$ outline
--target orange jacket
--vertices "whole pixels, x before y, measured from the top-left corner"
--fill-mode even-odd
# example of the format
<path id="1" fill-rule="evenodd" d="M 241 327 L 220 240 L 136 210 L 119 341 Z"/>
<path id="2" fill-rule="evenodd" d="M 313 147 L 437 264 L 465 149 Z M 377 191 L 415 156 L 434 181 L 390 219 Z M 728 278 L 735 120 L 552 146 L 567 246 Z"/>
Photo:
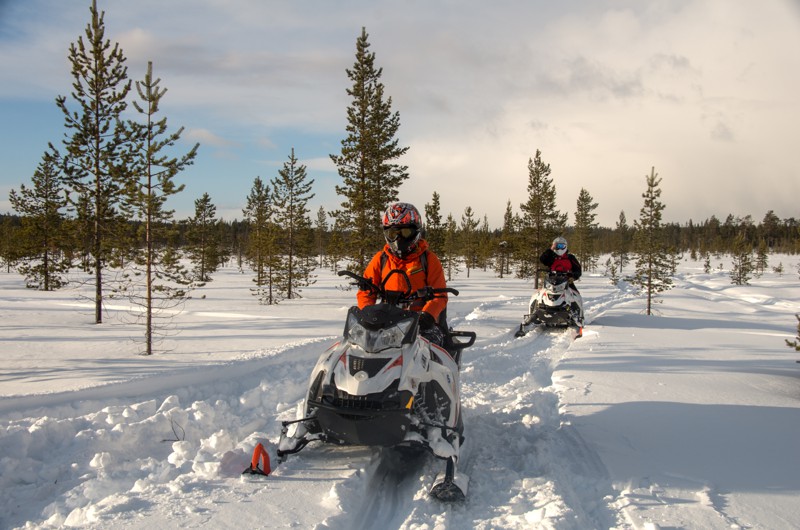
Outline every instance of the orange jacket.
<path id="1" fill-rule="evenodd" d="M 440 260 L 432 251 L 428 250 L 428 243 L 422 238 L 418 243 L 418 249 L 413 253 L 404 259 L 397 258 L 390 252 L 388 244 L 372 258 L 365 270 L 363 276 L 377 285 L 381 283 L 384 276 L 394 269 L 400 269 L 405 270 L 411 281 L 413 291 L 429 286 L 435 288 L 446 288 L 446 283 L 444 273 Z M 438 322 L 440 313 L 447 307 L 447 296 L 444 292 L 440 297 L 410 308 L 416 310 L 422 310 L 428 313 Z M 357 298 L 359 309 L 376 303 L 376 296 L 370 292 L 358 290 Z M 395 274 L 389 280 L 385 287 L 389 290 L 405 291 L 407 287 L 402 276 Z M 427 252 L 427 276 L 425 273 L 420 257 L 425 252 Z M 381 271 L 381 256 L 384 252 L 387 256 L 386 263 Z"/>

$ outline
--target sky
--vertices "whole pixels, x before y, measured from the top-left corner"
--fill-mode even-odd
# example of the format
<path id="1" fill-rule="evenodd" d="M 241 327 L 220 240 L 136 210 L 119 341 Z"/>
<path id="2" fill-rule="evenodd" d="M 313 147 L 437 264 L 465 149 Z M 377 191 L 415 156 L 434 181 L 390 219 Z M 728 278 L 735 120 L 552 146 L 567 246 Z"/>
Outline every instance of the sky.
<path id="1" fill-rule="evenodd" d="M 612 228 L 623 210 L 630 224 L 638 216 L 651 167 L 660 176 L 665 221 L 681 223 L 731 215 L 761 220 L 770 209 L 781 218 L 796 217 L 800 182 L 800 161 L 795 154 L 800 114 L 800 1 L 767 0 L 758 4 L 720 0 L 559 2 L 537 1 L 372 1 L 140 0 L 98 0 L 98 7 L 105 12 L 106 36 L 124 50 L 130 80 L 142 80 L 149 60 L 167 93 L 161 104 L 171 130 L 183 127 L 182 151 L 201 143 L 196 162 L 176 179 L 187 187 L 171 204 L 180 219 L 192 216 L 196 199 L 208 192 L 220 218 L 239 219 L 254 178 L 273 179 L 293 150 L 315 184 L 310 210 L 340 208 L 335 186 L 341 182 L 328 155 L 339 153 L 345 136 L 348 80 L 346 70 L 354 65 L 356 40 L 364 26 L 384 85 L 401 122 L 397 139 L 410 150 L 399 162 L 408 166 L 410 178 L 400 187 L 400 198 L 423 208 L 435 191 L 441 195 L 442 213 L 459 219 L 467 206 L 499 228 L 509 200 L 516 213 L 527 194 L 528 162 L 540 150 L 556 187 L 558 208 L 573 220 L 579 191 L 586 188 L 597 204 L 597 222 Z M 49 142 L 60 145 L 66 131 L 54 98 L 71 93 L 68 47 L 82 35 L 89 20 L 89 0 L 0 0 L 0 212 L 11 212 L 8 193 L 29 181 Z"/>
<path id="2" fill-rule="evenodd" d="M 444 463 L 438 459 L 401 460 L 375 448 L 328 446 L 315 442 L 278 464 L 274 458 L 282 420 L 292 419 L 307 390 L 314 362 L 339 340 L 355 292 L 329 270 L 317 270 L 317 283 L 303 289 L 303 298 L 263 307 L 250 292 L 251 278 L 232 263 L 219 269 L 173 319 L 180 333 L 167 339 L 155 356 L 140 356 L 143 327 L 129 323 L 129 307 L 120 300 L 109 301 L 103 326 L 94 324 L 90 295 L 92 284 L 76 282 L 54 293 L 26 289 L 21 274 L 0 270 L 0 340 L 3 346 L 0 398 L 0 527 L 12 529 L 295 528 L 324 530 L 601 529 L 795 530 L 800 516 L 800 460 L 796 453 L 800 432 L 799 353 L 784 344 L 798 334 L 794 313 L 800 305 L 797 256 L 772 255 L 766 273 L 746 286 L 731 285 L 727 260 L 706 274 L 700 261 L 681 261 L 673 289 L 661 294 L 655 315 L 645 316 L 645 297 L 596 273 L 584 273 L 579 282 L 587 321 L 582 338 L 572 341 L 572 330 L 531 331 L 523 338 L 513 338 L 532 292 L 532 282 L 478 270 L 448 282 L 461 293 L 448 299 L 448 321 L 455 329 L 476 332 L 476 343 L 463 351 L 460 383 L 465 442 L 460 451 L 459 472 L 470 477 L 466 503 L 450 505 L 432 500 L 426 493 Z M 242 480 L 257 441 L 266 444 L 274 471 L 270 476 Z M 784 274 L 771 270 L 780 263 Z"/>

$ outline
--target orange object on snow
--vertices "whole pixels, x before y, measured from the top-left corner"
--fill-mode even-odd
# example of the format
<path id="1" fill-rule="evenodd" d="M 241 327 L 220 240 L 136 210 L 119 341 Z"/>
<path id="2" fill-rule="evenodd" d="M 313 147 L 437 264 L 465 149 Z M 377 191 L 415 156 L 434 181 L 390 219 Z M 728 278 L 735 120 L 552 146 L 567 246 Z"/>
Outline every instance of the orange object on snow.
<path id="1" fill-rule="evenodd" d="M 269 475 L 271 471 L 270 457 L 263 445 L 259 442 L 254 449 L 250 467 L 244 470 L 243 474 L 252 474 Z"/>

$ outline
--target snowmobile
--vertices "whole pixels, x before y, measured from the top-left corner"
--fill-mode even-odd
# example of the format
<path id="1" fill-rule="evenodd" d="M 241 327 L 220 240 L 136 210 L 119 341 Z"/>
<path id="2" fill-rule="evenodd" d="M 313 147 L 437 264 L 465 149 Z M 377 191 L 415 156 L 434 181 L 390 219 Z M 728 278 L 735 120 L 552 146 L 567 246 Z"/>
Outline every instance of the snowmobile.
<path id="1" fill-rule="evenodd" d="M 566 328 L 571 327 L 577 330 L 576 338 L 582 336 L 584 322 L 582 298 L 578 292 L 569 286 L 571 274 L 567 272 L 550 271 L 546 274 L 542 287 L 532 295 L 529 304 L 529 310 L 515 334 L 516 337 L 523 337 L 527 332 L 526 327 L 531 325 L 549 328 Z"/>
<path id="2" fill-rule="evenodd" d="M 419 334 L 419 312 L 407 309 L 414 301 L 425 301 L 448 294 L 459 295 L 453 288 L 435 289 L 428 287 L 412 292 L 410 278 L 404 270 L 392 270 L 380 285 L 349 271 L 339 271 L 338 275 L 351 277 L 360 288 L 377 294 L 378 303 L 361 309 L 356 306 L 349 308 L 342 338 L 321 354 L 310 376 L 307 395 L 298 407 L 296 420 L 284 421 L 277 452 L 279 460 L 298 452 L 311 442 L 318 441 L 340 445 L 388 447 L 417 454 L 428 452 L 446 461 L 444 472 L 439 474 L 429 491 L 430 496 L 447 502 L 464 500 L 469 477 L 456 471 L 460 447 L 464 439 L 460 402 L 460 384 L 459 373 L 462 350 L 475 342 L 475 332 L 455 331 L 444 326 L 444 347 L 433 344 Z M 408 287 L 405 291 L 391 291 L 384 288 L 388 279 L 397 273 Z"/>

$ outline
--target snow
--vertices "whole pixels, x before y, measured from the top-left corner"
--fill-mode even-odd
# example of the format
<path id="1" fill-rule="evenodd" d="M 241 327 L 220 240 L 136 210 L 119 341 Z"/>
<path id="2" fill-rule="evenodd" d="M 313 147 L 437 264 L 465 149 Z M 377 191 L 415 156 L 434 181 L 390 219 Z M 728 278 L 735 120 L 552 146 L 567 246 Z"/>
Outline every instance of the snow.
<path id="1" fill-rule="evenodd" d="M 532 292 L 532 283 L 477 270 L 450 283 L 462 293 L 450 301 L 448 315 L 454 328 L 478 332 L 478 341 L 463 354 L 462 397 L 466 437 L 459 468 L 470 476 L 468 499 L 464 504 L 444 505 L 425 494 L 443 463 L 430 457 L 406 462 L 384 450 L 311 445 L 278 466 L 270 477 L 241 476 L 259 440 L 274 454 L 282 420 L 293 418 L 317 356 L 337 339 L 356 293 L 330 271 L 318 269 L 318 283 L 305 289 L 304 298 L 261 307 L 250 293 L 250 275 L 231 267 L 220 270 L 172 321 L 179 332 L 162 344 L 171 351 L 149 357 L 137 355 L 140 328 L 122 322 L 122 303 L 112 301 L 101 325 L 93 324 L 93 311 L 78 287 L 49 294 L 26 289 L 17 273 L 0 273 L 0 340 L 4 365 L 0 377 L 0 528 L 276 528 L 437 530 L 471 528 L 625 529 L 714 528 L 789 529 L 800 525 L 800 460 L 797 456 L 800 422 L 800 355 L 784 344 L 797 335 L 794 313 L 800 310 L 800 283 L 795 273 L 766 273 L 749 286 L 732 286 L 725 270 L 705 274 L 698 262 L 683 262 L 673 290 L 664 294 L 654 316 L 644 316 L 644 300 L 625 284 L 615 287 L 600 275 L 585 274 L 579 283 L 588 321 L 583 338 L 573 341 L 568 332 L 551 331 L 512 338 Z M 774 256 L 787 270 L 796 271 L 797 257 Z"/>

